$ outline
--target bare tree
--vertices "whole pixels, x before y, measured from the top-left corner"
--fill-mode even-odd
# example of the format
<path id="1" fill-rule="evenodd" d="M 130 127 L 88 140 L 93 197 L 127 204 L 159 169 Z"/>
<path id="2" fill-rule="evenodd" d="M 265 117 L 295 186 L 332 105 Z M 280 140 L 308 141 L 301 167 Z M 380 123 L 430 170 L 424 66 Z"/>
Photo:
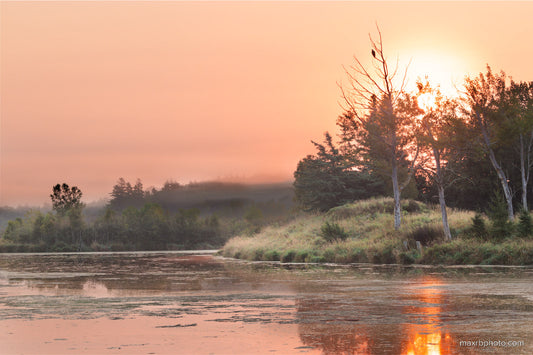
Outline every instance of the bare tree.
<path id="1" fill-rule="evenodd" d="M 394 68 L 390 68 L 383 50 L 382 36 L 378 26 L 379 39 L 375 40 L 370 36 L 371 51 L 373 66 L 373 70 L 368 70 L 357 57 L 354 57 L 354 65 L 344 69 L 348 79 L 348 86 L 340 85 L 345 113 L 338 119 L 337 123 L 341 128 L 344 145 L 359 148 L 366 152 L 368 159 L 382 159 L 388 167 L 388 174 L 391 178 L 394 200 L 394 227 L 398 230 L 401 224 L 401 210 L 400 199 L 402 191 L 409 183 L 413 173 L 418 155 L 418 148 L 412 128 L 414 118 L 418 112 L 415 100 L 411 100 L 404 91 L 406 81 L 407 67 L 402 77 L 398 79 L 398 59 Z M 404 179 L 400 183 L 400 171 L 403 167 L 407 169 L 407 173 Z"/>

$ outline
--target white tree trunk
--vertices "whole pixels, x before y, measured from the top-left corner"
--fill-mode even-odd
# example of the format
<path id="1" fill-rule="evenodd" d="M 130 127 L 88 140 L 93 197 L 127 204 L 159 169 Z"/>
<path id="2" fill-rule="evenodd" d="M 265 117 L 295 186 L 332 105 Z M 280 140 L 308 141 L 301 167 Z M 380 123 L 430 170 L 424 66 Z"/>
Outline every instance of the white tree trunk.
<path id="1" fill-rule="evenodd" d="M 493 166 L 496 171 L 501 183 L 502 187 L 504 191 L 504 195 L 507 203 L 507 208 L 508 212 L 509 220 L 514 220 L 514 213 L 512 199 L 512 195 L 510 187 L 505 173 L 496 158 L 494 152 L 491 147 L 491 144 L 486 127 L 483 124 L 479 115 L 478 116 L 478 121 L 480 125 L 485 144 L 488 151 L 490 160 Z"/>
<path id="2" fill-rule="evenodd" d="M 441 210 L 443 229 L 445 237 L 448 241 L 452 239 L 448 221 L 447 212 L 445 201 L 444 188 L 441 184 L 438 184 L 438 190 L 439 202 Z"/>
<path id="3" fill-rule="evenodd" d="M 442 176 L 442 172 L 440 158 L 440 153 L 434 146 L 433 150 L 433 154 L 435 159 L 436 165 L 436 182 L 438 190 L 439 203 L 441 210 L 443 229 L 444 234 L 447 241 L 452 239 L 448 221 L 446 205 L 445 201 L 444 184 L 444 177 Z"/>
<path id="4" fill-rule="evenodd" d="M 396 160 L 393 159 L 392 164 L 392 175 L 391 173 L 392 179 L 393 190 L 394 204 L 394 226 L 395 230 L 399 230 L 401 223 L 401 211 L 400 196 L 401 192 L 398 181 L 398 169 Z"/>
<path id="5" fill-rule="evenodd" d="M 527 194 L 527 189 L 528 179 L 526 176 L 526 164 L 524 141 L 523 134 L 520 134 L 520 160 L 522 188 L 522 201 L 523 209 L 528 211 Z"/>

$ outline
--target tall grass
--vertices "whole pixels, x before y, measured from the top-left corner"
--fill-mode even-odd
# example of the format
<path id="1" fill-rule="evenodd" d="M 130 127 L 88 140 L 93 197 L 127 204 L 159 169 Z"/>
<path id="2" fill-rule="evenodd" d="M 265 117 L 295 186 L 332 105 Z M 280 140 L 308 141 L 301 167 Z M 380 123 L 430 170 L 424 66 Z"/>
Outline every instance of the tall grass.
<path id="1" fill-rule="evenodd" d="M 301 215 L 286 225 L 265 227 L 260 233 L 250 237 L 244 236 L 234 237 L 227 242 L 222 251 L 223 256 L 252 260 L 271 260 L 285 262 L 387 263 L 462 264 L 533 264 L 533 240 L 525 239 L 516 240 L 512 239 L 495 242 L 471 238 L 473 212 L 449 209 L 449 219 L 453 238 L 451 242 L 444 240 L 439 208 L 414 201 L 402 201 L 403 222 L 400 231 L 393 230 L 393 198 L 376 198 L 337 207 L 323 214 L 311 214 Z M 418 249 L 416 241 L 421 242 L 422 248 Z"/>

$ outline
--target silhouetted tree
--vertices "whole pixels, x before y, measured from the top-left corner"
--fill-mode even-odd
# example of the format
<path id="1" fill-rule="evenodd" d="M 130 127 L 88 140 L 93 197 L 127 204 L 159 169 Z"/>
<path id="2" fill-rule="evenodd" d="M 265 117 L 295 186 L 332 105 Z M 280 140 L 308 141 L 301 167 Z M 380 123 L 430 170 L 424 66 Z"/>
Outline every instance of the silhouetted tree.
<path id="1" fill-rule="evenodd" d="M 446 180 L 446 171 L 448 163 L 452 156 L 458 148 L 454 145 L 454 140 L 456 132 L 455 128 L 459 126 L 459 121 L 456 114 L 457 110 L 457 103 L 451 100 L 445 99 L 438 89 L 432 88 L 427 80 L 425 83 L 417 82 L 418 91 L 417 98 L 427 95 L 434 99 L 434 105 L 422 108 L 422 113 L 419 120 L 418 139 L 420 145 L 428 151 L 428 157 L 431 157 L 421 167 L 436 185 L 441 212 L 444 236 L 451 241 L 451 233 L 448 221 L 445 194 L 445 190 L 446 184 L 450 182 Z"/>
<path id="2" fill-rule="evenodd" d="M 522 195 L 521 193 L 522 209 L 528 210 L 527 189 L 530 176 L 530 172 L 533 167 L 533 82 L 523 82 L 517 83 L 512 81 L 506 92 L 505 108 L 507 118 L 504 122 L 507 124 L 504 128 L 505 136 L 512 141 L 509 144 L 518 145 L 520 160 L 520 176 Z"/>
<path id="3" fill-rule="evenodd" d="M 52 206 L 55 211 L 60 215 L 65 215 L 70 209 L 82 207 L 81 199 L 82 195 L 81 191 L 78 187 L 74 186 L 71 188 L 68 184 L 64 183 L 53 186 L 53 192 L 50 196 L 52 201 Z"/>
<path id="4" fill-rule="evenodd" d="M 472 127 L 480 133 L 483 144 L 491 163 L 499 178 L 507 205 L 507 213 L 510 220 L 514 220 L 513 196 L 508 175 L 496 155 L 496 151 L 500 145 L 503 131 L 502 128 L 508 125 L 509 116 L 505 114 L 504 110 L 506 91 L 506 76 L 504 72 L 497 74 L 493 74 L 491 69 L 488 65 L 486 74 L 480 73 L 478 77 L 474 78 L 467 78 L 465 83 L 466 93 L 465 99 L 467 104 L 467 113 L 470 115 Z"/>
<path id="5" fill-rule="evenodd" d="M 372 175 L 350 156 L 343 155 L 334 145 L 330 134 L 326 132 L 324 144 L 312 142 L 319 152 L 315 155 L 309 155 L 300 161 L 294 174 L 295 179 L 294 184 L 296 200 L 304 210 L 316 210 L 325 211 L 333 207 L 356 200 L 383 194 L 384 190 L 384 184 L 380 177 Z"/>
<path id="6" fill-rule="evenodd" d="M 111 208 L 118 210 L 122 210 L 127 207 L 131 206 L 136 207 L 140 207 L 144 205 L 145 201 L 145 193 L 143 189 L 143 185 L 140 179 L 137 179 L 135 185 L 133 186 L 123 178 L 121 177 L 113 187 L 111 194 L 112 199 L 111 199 L 109 204 Z"/>
<path id="7" fill-rule="evenodd" d="M 341 87 L 343 98 L 346 105 L 346 112 L 339 117 L 338 124 L 341 128 L 345 144 L 357 147 L 363 147 L 363 153 L 367 158 L 368 165 L 380 162 L 387 167 L 392 183 L 394 202 L 394 229 L 399 229 L 401 222 L 401 212 L 400 199 L 402 191 L 409 183 L 414 171 L 416 161 L 418 157 L 418 151 L 412 127 L 414 118 L 418 112 L 418 107 L 413 100 L 405 99 L 404 85 L 405 81 L 405 74 L 397 87 L 395 78 L 398 68 L 390 68 L 384 53 L 381 33 L 378 28 L 379 39 L 375 41 L 370 37 L 375 73 L 368 71 L 356 57 L 354 65 L 345 70 L 349 81 L 348 88 Z M 400 171 L 407 170 L 405 178 L 400 182 Z"/>

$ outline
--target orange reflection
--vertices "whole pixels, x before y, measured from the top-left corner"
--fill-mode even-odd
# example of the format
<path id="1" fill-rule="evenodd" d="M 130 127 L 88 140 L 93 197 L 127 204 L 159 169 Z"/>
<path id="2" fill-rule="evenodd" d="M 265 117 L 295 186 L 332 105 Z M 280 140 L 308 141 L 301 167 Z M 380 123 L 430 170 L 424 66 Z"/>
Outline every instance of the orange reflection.
<path id="1" fill-rule="evenodd" d="M 452 337 L 448 334 L 443 332 L 441 328 L 441 318 L 440 320 L 442 298 L 443 298 L 440 279 L 428 278 L 423 280 L 419 286 L 414 289 L 413 300 L 422 303 L 422 305 L 407 307 L 406 313 L 416 317 L 413 322 L 405 325 L 406 341 L 402 350 L 402 354 L 409 355 L 442 355 L 452 353 L 453 345 Z"/>

